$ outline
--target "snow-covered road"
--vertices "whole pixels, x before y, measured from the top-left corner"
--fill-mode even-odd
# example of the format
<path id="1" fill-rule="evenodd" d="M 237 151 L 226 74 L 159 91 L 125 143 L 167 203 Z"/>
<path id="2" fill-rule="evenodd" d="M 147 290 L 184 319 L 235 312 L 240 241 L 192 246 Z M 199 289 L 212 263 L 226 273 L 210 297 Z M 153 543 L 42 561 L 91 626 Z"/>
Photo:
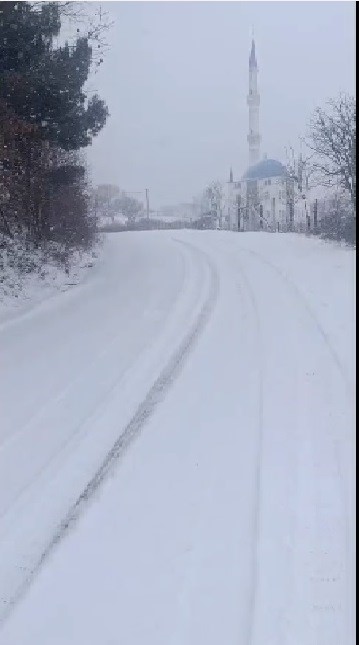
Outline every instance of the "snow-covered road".
<path id="1" fill-rule="evenodd" d="M 1 645 L 240 645 L 352 645 L 354 641 L 354 388 L 355 384 L 354 251 L 300 236 L 186 231 L 109 235 L 103 259 L 83 285 L 44 304 L 0 329 L 1 354 L 0 537 Z"/>

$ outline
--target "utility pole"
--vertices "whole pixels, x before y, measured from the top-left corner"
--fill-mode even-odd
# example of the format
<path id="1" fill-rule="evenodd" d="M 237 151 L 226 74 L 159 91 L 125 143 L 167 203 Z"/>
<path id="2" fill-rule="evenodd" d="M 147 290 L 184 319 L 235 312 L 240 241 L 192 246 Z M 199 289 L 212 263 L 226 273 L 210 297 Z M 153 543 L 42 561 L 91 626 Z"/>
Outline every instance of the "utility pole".
<path id="1" fill-rule="evenodd" d="M 145 189 L 146 197 L 146 206 L 147 220 L 149 220 L 150 211 L 149 202 L 149 189 L 147 188 Z"/>

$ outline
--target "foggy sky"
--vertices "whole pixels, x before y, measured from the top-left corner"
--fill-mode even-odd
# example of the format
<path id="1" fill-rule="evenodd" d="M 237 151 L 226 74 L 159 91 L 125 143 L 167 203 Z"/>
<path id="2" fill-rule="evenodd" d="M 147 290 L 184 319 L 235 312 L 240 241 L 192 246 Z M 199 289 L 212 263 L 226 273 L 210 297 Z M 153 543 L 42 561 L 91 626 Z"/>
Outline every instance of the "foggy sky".
<path id="1" fill-rule="evenodd" d="M 246 103 L 248 87 L 248 64 L 252 27 L 255 35 L 259 68 L 261 152 L 280 160 L 285 160 L 284 146 L 297 145 L 298 136 L 305 133 L 306 125 L 313 109 L 341 91 L 355 92 L 355 2 L 325 2 L 106 2 L 104 7 L 115 23 L 108 37 L 109 48 L 104 63 L 90 83 L 108 103 L 110 114 L 109 121 L 88 152 L 94 183 L 115 183 L 128 192 L 150 189 L 151 208 L 159 208 L 163 205 L 189 201 L 213 179 L 228 180 L 230 164 L 237 179 L 248 166 L 248 109 Z"/>

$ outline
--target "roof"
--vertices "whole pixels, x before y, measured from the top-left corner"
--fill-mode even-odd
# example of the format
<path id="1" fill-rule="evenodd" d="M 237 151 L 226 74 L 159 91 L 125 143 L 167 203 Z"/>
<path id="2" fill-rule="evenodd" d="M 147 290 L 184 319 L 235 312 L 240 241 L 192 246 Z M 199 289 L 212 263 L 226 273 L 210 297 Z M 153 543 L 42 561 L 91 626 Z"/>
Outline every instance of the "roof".
<path id="1" fill-rule="evenodd" d="M 276 160 L 272 159 L 265 159 L 249 167 L 243 176 L 243 179 L 248 180 L 256 180 L 269 178 L 274 177 L 280 177 L 287 176 L 287 171 L 283 164 Z"/>

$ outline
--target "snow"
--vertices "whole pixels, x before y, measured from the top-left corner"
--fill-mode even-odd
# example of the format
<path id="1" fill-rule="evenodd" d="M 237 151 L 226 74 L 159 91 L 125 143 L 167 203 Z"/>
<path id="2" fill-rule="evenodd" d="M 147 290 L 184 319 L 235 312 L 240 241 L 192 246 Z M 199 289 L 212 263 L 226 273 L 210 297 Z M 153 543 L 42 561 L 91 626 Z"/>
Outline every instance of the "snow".
<path id="1" fill-rule="evenodd" d="M 333 645 L 354 643 L 354 394 L 355 378 L 354 251 L 297 235 L 237 234 L 222 232 L 169 231 L 112 235 L 107 238 L 102 262 L 95 267 L 85 287 L 77 287 L 0 330 L 5 364 L 1 385 L 4 408 L 0 452 L 0 570 L 3 624 L 0 645 L 142 644 L 157 645 L 239 644 Z"/>
<path id="2" fill-rule="evenodd" d="M 99 242 L 93 250 L 77 252 L 73 254 L 69 268 L 68 273 L 51 258 L 45 258 L 41 250 L 26 251 L 21 241 L 8 241 L 6 247 L 2 249 L 1 262 L 0 305 L 0 325 L 6 321 L 16 318 L 21 314 L 27 313 L 36 305 L 47 300 L 59 292 L 66 291 L 77 285 L 85 282 L 89 269 L 93 267 L 101 256 L 101 246 Z M 28 272 L 19 270 L 17 266 L 20 262 L 25 268 L 27 264 L 33 264 L 33 270 Z"/>
<path id="3" fill-rule="evenodd" d="M 99 228 L 109 226 L 116 224 L 124 226 L 126 226 L 128 222 L 128 217 L 123 215 L 117 214 L 112 216 L 110 215 L 99 215 L 98 218 L 98 226 Z"/>

